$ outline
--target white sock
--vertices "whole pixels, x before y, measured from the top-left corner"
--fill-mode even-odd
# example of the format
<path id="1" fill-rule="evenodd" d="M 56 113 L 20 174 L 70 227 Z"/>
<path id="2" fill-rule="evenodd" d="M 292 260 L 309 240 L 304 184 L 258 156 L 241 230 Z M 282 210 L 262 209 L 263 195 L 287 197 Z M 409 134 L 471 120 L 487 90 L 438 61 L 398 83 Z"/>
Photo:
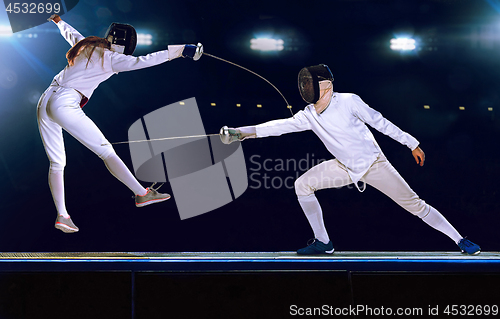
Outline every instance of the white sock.
<path id="1" fill-rule="evenodd" d="M 314 194 L 306 196 L 298 196 L 298 201 L 304 212 L 314 233 L 315 238 L 324 243 L 327 244 L 330 240 L 324 224 L 322 210 L 320 205 L 317 199 Z"/>
<path id="2" fill-rule="evenodd" d="M 56 208 L 58 214 L 66 218 L 70 217 L 69 216 L 66 209 L 65 203 L 64 180 L 64 171 L 60 170 L 55 170 L 49 169 L 49 178 L 48 176 L 49 185 Z"/>
<path id="3" fill-rule="evenodd" d="M 112 154 L 103 160 L 106 166 L 113 176 L 114 176 L 129 188 L 136 195 L 146 195 L 147 191 L 137 180 L 132 174 L 125 164 L 123 162 L 116 154 Z"/>
<path id="4" fill-rule="evenodd" d="M 443 233 L 457 243 L 463 238 L 453 226 L 448 222 L 444 216 L 431 206 L 430 207 L 430 211 L 426 216 L 422 218 L 423 221 L 435 229 Z"/>

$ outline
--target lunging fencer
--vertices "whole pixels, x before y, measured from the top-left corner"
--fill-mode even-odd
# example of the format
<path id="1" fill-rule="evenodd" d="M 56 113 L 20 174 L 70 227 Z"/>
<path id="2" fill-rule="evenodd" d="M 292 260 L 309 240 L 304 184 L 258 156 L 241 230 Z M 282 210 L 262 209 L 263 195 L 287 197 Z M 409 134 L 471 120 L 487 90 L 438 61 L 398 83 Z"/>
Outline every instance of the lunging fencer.
<path id="1" fill-rule="evenodd" d="M 40 98 L 37 107 L 37 117 L 40 134 L 50 163 L 48 178 L 50 188 L 57 211 L 55 227 L 68 234 L 79 231 L 67 211 L 65 203 L 64 171 L 66 160 L 63 136 L 63 129 L 101 158 L 110 172 L 134 193 L 136 206 L 140 207 L 168 200 L 171 195 L 159 193 L 153 185 L 147 189 L 142 186 L 118 156 L 101 131 L 82 109 L 100 83 L 117 73 L 151 67 L 181 57 L 188 57 L 197 61 L 203 53 L 203 45 L 169 45 L 167 49 L 138 57 L 132 56 L 137 42 L 137 33 L 131 25 L 116 23 L 111 24 L 104 38 L 93 36 L 85 37 L 64 21 L 57 15 L 52 15 L 48 20 L 54 22 L 67 42 L 72 46 L 66 55 L 68 64 L 60 73 L 56 75 L 50 85 Z"/>
<path id="2" fill-rule="evenodd" d="M 421 199 L 409 186 L 387 159 L 366 124 L 406 146 L 411 150 L 417 164 L 423 167 L 425 156 L 416 139 L 383 117 L 381 113 L 371 108 L 358 96 L 354 94 L 334 92 L 333 87 L 333 76 L 327 65 L 321 64 L 304 68 L 299 72 L 298 81 L 301 96 L 308 104 L 304 109 L 295 114 L 292 118 L 276 120 L 253 126 L 234 128 L 222 127 L 221 132 L 221 140 L 227 144 L 249 138 L 259 138 L 309 130 L 315 133 L 335 158 L 321 163 L 313 167 L 297 179 L 294 186 L 299 203 L 305 214 L 314 233 L 315 239 L 310 245 L 297 251 L 300 255 L 321 254 L 332 254 L 334 249 L 324 224 L 322 210 L 314 191 L 330 188 L 337 188 L 354 183 L 357 189 L 362 192 L 368 184 L 385 194 L 402 207 L 435 229 L 445 234 L 457 244 L 462 252 L 468 254 L 480 254 L 480 247 L 462 236 L 445 218 L 441 213 Z"/>

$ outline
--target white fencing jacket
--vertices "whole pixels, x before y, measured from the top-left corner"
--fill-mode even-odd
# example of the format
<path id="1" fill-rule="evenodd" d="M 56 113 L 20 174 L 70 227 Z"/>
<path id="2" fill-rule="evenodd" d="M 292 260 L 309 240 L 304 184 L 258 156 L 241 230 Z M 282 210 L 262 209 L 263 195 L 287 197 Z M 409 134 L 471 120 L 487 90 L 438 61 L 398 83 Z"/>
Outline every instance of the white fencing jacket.
<path id="1" fill-rule="evenodd" d="M 129 71 L 154 66 L 181 56 L 185 45 L 170 45 L 167 50 L 160 51 L 143 56 L 137 57 L 123 54 L 106 49 L 96 48 L 92 55 L 91 60 L 87 66 L 88 56 L 82 51 L 76 58 L 73 66 L 67 66 L 58 74 L 53 78 L 59 86 L 75 89 L 89 99 L 93 92 L 98 86 L 102 82 L 106 80 L 113 75 L 125 71 Z M 57 25 L 62 35 L 72 47 L 85 37 L 64 21 L 59 21 Z M 103 62 L 100 57 L 101 50 L 104 50 Z"/>
<path id="2" fill-rule="evenodd" d="M 329 105 L 323 113 L 317 114 L 313 104 L 308 105 L 304 110 L 298 112 L 291 118 L 271 121 L 255 126 L 256 132 L 256 137 L 278 136 L 287 133 L 311 130 L 320 138 L 330 153 L 346 167 L 351 178 L 354 183 L 358 182 L 382 152 L 373 135 L 365 123 L 413 150 L 420 144 L 416 139 L 396 126 L 362 101 L 360 97 L 354 94 L 335 92 Z"/>

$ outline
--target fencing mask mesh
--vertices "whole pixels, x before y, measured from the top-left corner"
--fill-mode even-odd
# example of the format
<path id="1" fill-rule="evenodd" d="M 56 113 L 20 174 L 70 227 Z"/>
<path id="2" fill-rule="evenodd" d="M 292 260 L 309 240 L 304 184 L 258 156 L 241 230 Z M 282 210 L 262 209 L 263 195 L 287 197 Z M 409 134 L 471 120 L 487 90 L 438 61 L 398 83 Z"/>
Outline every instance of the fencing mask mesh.
<path id="1" fill-rule="evenodd" d="M 317 65 L 303 68 L 299 73 L 298 78 L 298 84 L 300 93 L 303 100 L 308 103 L 313 104 L 317 102 L 320 97 L 320 93 L 319 82 L 324 80 L 328 80 L 333 82 L 333 76 L 330 70 L 327 65 L 323 64 Z"/>
<path id="2" fill-rule="evenodd" d="M 135 50 L 137 43 L 137 35 L 136 31 L 132 25 L 119 23 L 112 23 L 109 27 L 106 33 L 104 38 L 106 38 L 111 44 L 113 51 L 119 52 L 127 55 L 131 55 Z"/>

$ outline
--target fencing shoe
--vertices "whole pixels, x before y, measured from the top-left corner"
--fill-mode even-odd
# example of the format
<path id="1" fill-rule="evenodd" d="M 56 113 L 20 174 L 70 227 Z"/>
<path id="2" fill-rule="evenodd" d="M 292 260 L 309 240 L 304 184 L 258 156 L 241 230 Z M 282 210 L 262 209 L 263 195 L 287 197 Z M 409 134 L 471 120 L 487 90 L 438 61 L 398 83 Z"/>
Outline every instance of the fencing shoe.
<path id="1" fill-rule="evenodd" d="M 332 254 L 334 251 L 333 245 L 331 241 L 330 241 L 326 244 L 323 243 L 317 239 L 314 239 L 314 242 L 306 247 L 301 249 L 297 250 L 297 254 L 302 255 L 307 255 L 326 254 Z"/>
<path id="2" fill-rule="evenodd" d="M 465 238 L 463 238 L 459 241 L 458 245 L 462 252 L 470 255 L 475 255 L 480 253 L 481 247 L 476 244 Z"/>
<path id="3" fill-rule="evenodd" d="M 136 195 L 135 198 L 136 205 L 137 207 L 141 207 L 156 203 L 162 202 L 167 200 L 171 197 L 170 195 L 165 193 L 166 194 L 158 193 L 157 191 L 163 184 L 156 188 L 156 189 L 152 187 L 157 183 L 152 183 L 151 187 L 147 188 L 147 193 L 144 195 Z"/>
<path id="4" fill-rule="evenodd" d="M 58 216 L 55 223 L 55 228 L 60 230 L 66 233 L 71 233 L 78 232 L 79 228 L 72 222 L 71 217 L 65 218 L 63 216 L 59 215 Z"/>

